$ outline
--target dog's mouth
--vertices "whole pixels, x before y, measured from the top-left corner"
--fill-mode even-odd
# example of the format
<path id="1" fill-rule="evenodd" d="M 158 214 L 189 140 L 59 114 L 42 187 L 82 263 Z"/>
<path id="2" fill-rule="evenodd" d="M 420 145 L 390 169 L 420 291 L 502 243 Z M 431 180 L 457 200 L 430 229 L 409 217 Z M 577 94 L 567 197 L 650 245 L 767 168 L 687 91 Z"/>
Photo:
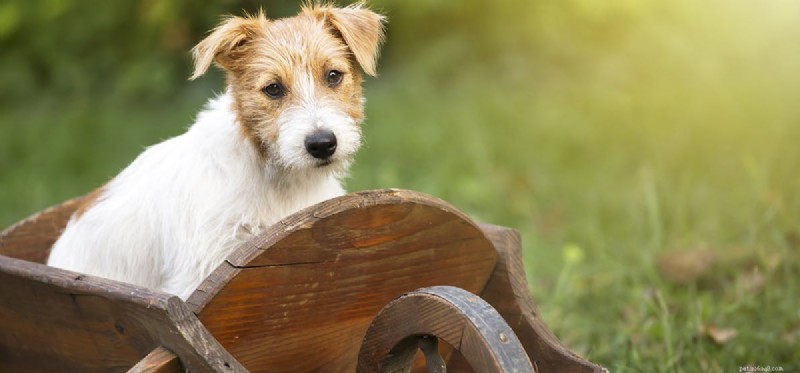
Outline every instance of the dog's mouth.
<path id="1" fill-rule="evenodd" d="M 333 159 L 329 158 L 326 158 L 328 159 L 318 160 L 315 166 L 317 168 L 322 168 L 330 165 L 334 162 Z"/>

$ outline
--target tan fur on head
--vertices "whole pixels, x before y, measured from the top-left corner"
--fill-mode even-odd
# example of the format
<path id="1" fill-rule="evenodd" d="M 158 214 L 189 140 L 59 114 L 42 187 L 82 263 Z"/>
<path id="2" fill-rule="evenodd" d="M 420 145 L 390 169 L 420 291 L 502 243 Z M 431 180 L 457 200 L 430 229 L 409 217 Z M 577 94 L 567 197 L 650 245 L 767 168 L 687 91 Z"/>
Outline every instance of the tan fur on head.
<path id="1" fill-rule="evenodd" d="M 381 43 L 384 41 L 384 25 L 386 18 L 364 7 L 364 3 L 360 2 L 344 8 L 337 8 L 329 4 L 317 4 L 309 2 L 302 6 L 302 13 L 326 22 L 345 43 L 364 72 L 372 76 L 377 76 L 376 67 Z M 249 40 L 261 34 L 259 31 L 267 27 L 269 21 L 261 9 L 256 16 L 228 17 L 203 40 L 192 49 L 195 67 L 189 80 L 193 80 L 203 75 L 214 61 L 222 68 L 229 71 L 233 68 L 237 57 L 243 53 L 242 48 Z"/>
<path id="2" fill-rule="evenodd" d="M 329 4 L 321 5 L 307 5 L 303 6 L 303 12 L 319 18 L 324 18 L 338 32 L 350 49 L 354 57 L 360 65 L 364 72 L 372 76 L 376 76 L 376 66 L 379 53 L 379 47 L 384 39 L 384 32 L 383 25 L 385 21 L 385 17 L 365 8 L 363 1 L 344 8 L 336 8 Z"/>
<path id="3" fill-rule="evenodd" d="M 193 80 L 203 75 L 214 61 L 222 68 L 230 70 L 238 57 L 242 54 L 241 47 L 258 34 L 268 22 L 263 10 L 260 10 L 256 16 L 236 17 L 229 17 L 213 30 L 211 34 L 193 48 L 192 52 L 195 63 L 195 68 L 189 80 Z"/>
<path id="4" fill-rule="evenodd" d="M 292 127 L 298 132 L 318 128 L 338 127 L 343 139 L 350 137 L 351 141 L 341 141 L 336 154 L 344 160 L 338 163 L 344 167 L 360 143 L 360 130 L 356 128 L 363 120 L 362 73 L 376 76 L 376 64 L 383 35 L 384 17 L 365 8 L 361 3 L 344 8 L 338 8 L 325 4 L 305 4 L 296 17 L 268 20 L 262 11 L 254 16 L 232 17 L 225 20 L 192 50 L 196 64 L 192 79 L 199 77 L 214 63 L 227 72 L 228 91 L 233 99 L 233 108 L 243 133 L 266 159 L 283 164 L 279 167 L 297 167 L 305 162 L 300 149 L 287 150 L 287 137 L 297 135 L 286 129 Z M 278 98 L 266 94 L 266 88 L 278 86 L 282 92 Z M 340 75 L 341 79 L 333 85 L 327 83 L 326 76 L 332 73 Z M 297 123 L 291 126 L 281 125 L 288 121 Z M 293 143 L 302 145 L 302 139 L 295 139 Z M 353 126 L 345 126 L 344 122 L 352 122 Z"/>

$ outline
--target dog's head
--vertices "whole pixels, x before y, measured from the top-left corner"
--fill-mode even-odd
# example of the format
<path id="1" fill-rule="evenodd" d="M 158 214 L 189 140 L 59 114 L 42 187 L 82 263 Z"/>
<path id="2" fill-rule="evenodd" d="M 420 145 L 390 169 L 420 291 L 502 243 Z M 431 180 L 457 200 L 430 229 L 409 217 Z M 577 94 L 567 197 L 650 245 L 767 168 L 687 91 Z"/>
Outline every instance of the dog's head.
<path id="1" fill-rule="evenodd" d="M 362 142 L 360 125 L 364 118 L 361 82 L 361 72 L 374 76 L 380 43 L 383 38 L 383 17 L 359 5 L 337 8 L 327 5 L 308 5 L 295 17 L 269 21 L 262 12 L 255 16 L 228 18 L 193 49 L 195 64 L 193 79 L 203 74 L 213 62 L 226 71 L 229 88 L 243 133 L 250 139 L 270 165 L 285 170 L 305 170 L 324 167 L 332 169 L 345 169 Z"/>

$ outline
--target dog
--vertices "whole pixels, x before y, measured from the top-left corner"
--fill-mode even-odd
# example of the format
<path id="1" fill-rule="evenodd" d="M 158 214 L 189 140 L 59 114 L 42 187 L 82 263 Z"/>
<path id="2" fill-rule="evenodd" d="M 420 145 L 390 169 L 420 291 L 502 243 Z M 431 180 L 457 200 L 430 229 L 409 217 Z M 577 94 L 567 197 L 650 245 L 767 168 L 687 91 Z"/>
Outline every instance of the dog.
<path id="1" fill-rule="evenodd" d="M 130 283 L 188 298 L 194 290 L 238 246 L 270 225 L 299 210 L 345 193 L 341 183 L 361 143 L 361 124 L 364 120 L 363 73 L 375 77 L 380 45 L 383 41 L 385 17 L 359 4 L 340 8 L 325 4 L 305 4 L 297 16 L 270 21 L 263 13 L 227 18 L 192 50 L 195 66 L 191 79 L 197 79 L 214 63 L 226 73 L 227 90 L 210 101 L 187 132 L 148 148 L 108 183 L 87 196 L 53 247 L 47 263 L 52 266 Z"/>

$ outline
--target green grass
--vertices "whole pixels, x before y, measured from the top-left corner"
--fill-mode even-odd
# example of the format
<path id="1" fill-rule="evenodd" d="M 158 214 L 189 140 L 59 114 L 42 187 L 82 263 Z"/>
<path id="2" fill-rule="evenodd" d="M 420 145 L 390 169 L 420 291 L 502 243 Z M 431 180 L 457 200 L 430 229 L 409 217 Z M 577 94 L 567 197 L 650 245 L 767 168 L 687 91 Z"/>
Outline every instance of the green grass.
<path id="1" fill-rule="evenodd" d="M 367 81 L 366 143 L 347 183 L 349 190 L 395 187 L 419 190 L 443 198 L 479 220 L 514 227 L 522 232 L 529 281 L 544 320 L 565 343 L 581 354 L 618 372 L 737 372 L 741 365 L 783 366 L 784 371 L 800 371 L 800 252 L 800 146 L 800 62 L 798 8 L 791 4 L 712 1 L 701 6 L 689 1 L 642 3 L 627 1 L 604 5 L 572 0 L 559 3 L 502 2 L 494 9 L 466 5 L 457 16 L 475 23 L 421 24 L 408 29 L 420 15 L 386 2 L 392 22 L 380 78 Z M 213 89 L 221 90 L 220 76 L 190 83 L 170 102 L 144 104 L 118 97 L 49 97 L 0 111 L 0 225 L 5 226 L 37 210 L 100 185 L 131 161 L 145 146 L 182 132 Z M 657 265 L 662 254 L 714 252 L 714 264 L 682 282 L 672 281 Z M 736 329 L 738 336 L 720 345 L 699 330 L 711 325 Z M 444 14 L 452 10 L 436 2 L 426 2 L 421 12 Z"/>

